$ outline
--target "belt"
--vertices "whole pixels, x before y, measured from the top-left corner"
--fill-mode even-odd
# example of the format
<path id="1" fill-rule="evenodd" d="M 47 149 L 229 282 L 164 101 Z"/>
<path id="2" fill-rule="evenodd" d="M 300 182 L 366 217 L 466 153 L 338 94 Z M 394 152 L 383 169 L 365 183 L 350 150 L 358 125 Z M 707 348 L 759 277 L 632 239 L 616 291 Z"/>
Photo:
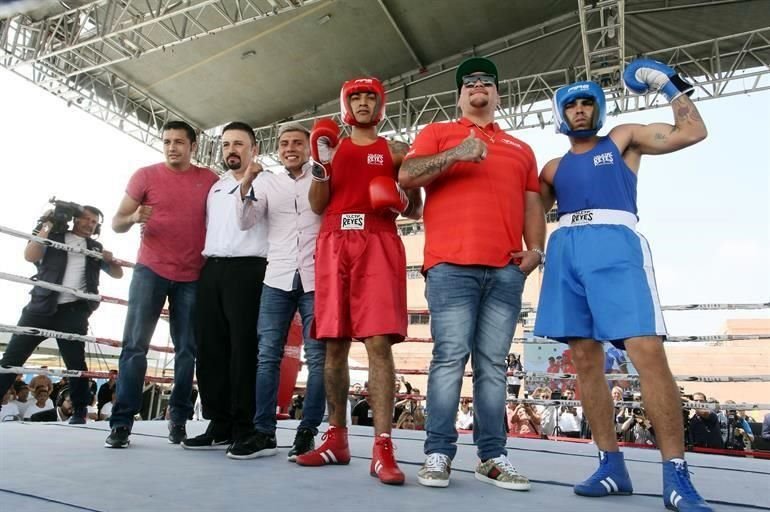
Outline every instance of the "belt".
<path id="1" fill-rule="evenodd" d="M 380 214 L 370 213 L 346 213 L 344 214 L 324 214 L 320 228 L 320 232 L 339 231 L 393 232 L 396 234 L 397 230 L 394 218 Z"/>
<path id="2" fill-rule="evenodd" d="M 616 225 L 623 225 L 635 231 L 638 219 L 635 214 L 626 211 L 605 209 L 589 209 L 563 214 L 559 219 L 559 228 L 565 228 L 588 225 L 599 225 L 603 224 Z"/>
<path id="3" fill-rule="evenodd" d="M 265 257 L 257 256 L 244 256 L 238 257 L 216 256 L 208 256 L 206 260 L 208 262 L 216 263 L 239 262 L 245 262 L 252 261 L 265 260 Z"/>

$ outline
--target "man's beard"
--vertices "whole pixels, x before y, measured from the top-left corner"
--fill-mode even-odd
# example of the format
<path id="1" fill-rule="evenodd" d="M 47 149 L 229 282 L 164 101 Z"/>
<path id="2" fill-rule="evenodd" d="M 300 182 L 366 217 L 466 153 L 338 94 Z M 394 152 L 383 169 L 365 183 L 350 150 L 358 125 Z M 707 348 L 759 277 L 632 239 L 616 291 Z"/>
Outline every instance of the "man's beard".
<path id="1" fill-rule="evenodd" d="M 231 158 L 228 158 L 225 162 L 229 170 L 237 170 L 241 168 L 241 166 L 242 162 L 240 158 L 236 157 L 234 158 L 238 161 L 234 161 L 234 163 L 231 163 Z"/>
<path id="2" fill-rule="evenodd" d="M 489 98 L 482 95 L 474 97 L 469 100 L 470 105 L 475 108 L 482 108 L 486 107 L 489 103 Z"/>

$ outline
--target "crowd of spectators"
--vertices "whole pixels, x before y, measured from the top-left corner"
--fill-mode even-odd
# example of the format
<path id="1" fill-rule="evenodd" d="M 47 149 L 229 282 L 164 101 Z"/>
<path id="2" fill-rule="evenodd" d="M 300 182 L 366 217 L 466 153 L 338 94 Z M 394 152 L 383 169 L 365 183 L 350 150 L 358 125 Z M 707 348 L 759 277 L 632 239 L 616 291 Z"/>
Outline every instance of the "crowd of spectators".
<path id="1" fill-rule="evenodd" d="M 510 435 L 521 437 L 561 437 L 591 439 L 591 431 L 581 407 L 567 404 L 531 404 L 517 400 L 520 390 L 524 387 L 524 398 L 547 400 L 576 400 L 576 391 L 571 387 L 565 387 L 563 379 L 524 379 L 508 380 L 508 398 L 506 428 Z M 683 400 L 711 404 L 710 408 L 682 410 L 687 447 L 742 450 L 770 449 L 770 413 L 759 419 L 733 407 L 732 399 L 721 403 L 699 391 L 690 395 L 683 395 Z M 74 414 L 66 376 L 54 383 L 47 375 L 36 375 L 27 384 L 20 375 L 2 399 L 0 406 L 0 421 L 67 421 Z M 611 390 L 613 400 L 618 403 L 614 410 L 617 441 L 649 446 L 656 446 L 654 428 L 642 407 L 624 407 L 620 402 L 641 402 L 641 391 L 630 387 L 614 386 Z M 426 413 L 420 390 L 414 387 L 401 375 L 395 382 L 398 397 L 394 404 L 393 424 L 395 428 L 419 430 L 424 429 Z M 88 409 L 88 419 L 93 421 L 108 420 L 115 400 L 116 371 L 112 370 L 109 378 L 98 387 L 93 379 L 89 380 L 91 402 Z M 368 382 L 352 384 L 348 404 L 349 425 L 373 426 L 373 417 L 368 401 Z M 471 431 L 473 427 L 473 404 L 471 399 L 464 398 L 459 402 L 455 425 L 458 431 Z M 293 396 L 289 417 L 302 419 L 303 393 Z M 509 370 L 524 372 L 519 358 L 510 356 L 507 362 Z M 167 416 L 165 409 L 153 416 L 150 403 L 145 406 L 147 419 L 162 419 Z M 154 395 L 160 396 L 162 388 L 149 386 L 146 402 Z M 564 364 L 555 358 L 551 358 L 554 366 Z"/>

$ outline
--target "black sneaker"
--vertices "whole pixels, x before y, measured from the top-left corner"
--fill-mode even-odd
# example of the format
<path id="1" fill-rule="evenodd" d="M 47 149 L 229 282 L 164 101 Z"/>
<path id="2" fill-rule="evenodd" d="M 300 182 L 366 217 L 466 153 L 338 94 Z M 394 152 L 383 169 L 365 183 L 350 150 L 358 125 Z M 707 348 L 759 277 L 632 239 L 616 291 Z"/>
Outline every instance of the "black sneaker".
<path id="1" fill-rule="evenodd" d="M 106 438 L 104 446 L 107 448 L 125 448 L 129 446 L 130 442 L 129 438 L 130 434 L 130 428 L 123 426 L 112 428 L 110 435 Z"/>
<path id="2" fill-rule="evenodd" d="M 260 432 L 256 432 L 244 440 L 236 440 L 228 449 L 226 455 L 228 458 L 242 460 L 275 455 L 277 451 L 275 434 L 267 434 Z"/>
<path id="3" fill-rule="evenodd" d="M 314 438 L 315 436 L 311 430 L 303 428 L 297 430 L 294 442 L 292 447 L 288 454 L 288 460 L 291 462 L 295 462 L 297 457 L 298 456 L 310 451 L 315 448 Z"/>
<path id="4" fill-rule="evenodd" d="M 185 425 L 181 424 L 180 425 L 176 424 L 169 423 L 169 429 L 168 442 L 171 444 L 179 444 L 186 439 L 186 430 Z"/>
<path id="5" fill-rule="evenodd" d="M 191 450 L 225 450 L 233 443 L 229 438 L 221 439 L 216 439 L 213 435 L 208 432 L 206 432 L 198 436 L 184 439 L 181 444 L 183 448 Z"/>

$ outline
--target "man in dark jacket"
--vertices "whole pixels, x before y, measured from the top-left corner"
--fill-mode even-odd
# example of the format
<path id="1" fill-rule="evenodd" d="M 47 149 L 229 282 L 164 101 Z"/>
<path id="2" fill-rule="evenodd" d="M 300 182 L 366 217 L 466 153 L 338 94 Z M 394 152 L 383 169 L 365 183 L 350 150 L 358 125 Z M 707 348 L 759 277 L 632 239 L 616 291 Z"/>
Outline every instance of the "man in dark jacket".
<path id="1" fill-rule="evenodd" d="M 30 241 L 25 248 L 24 256 L 26 260 L 35 264 L 37 268 L 36 279 L 74 289 L 88 294 L 98 294 L 99 271 L 103 270 L 116 279 L 122 277 L 124 271 L 113 259 L 111 252 L 102 250 L 102 245 L 92 238 L 100 223 L 102 214 L 96 207 L 84 206 L 80 215 L 74 218 L 72 230 L 52 233 L 54 223 L 46 220 L 39 229 L 38 237 L 84 249 L 102 252 L 103 260 L 51 247 L 36 241 Z M 24 309 L 18 322 L 18 326 L 46 329 L 83 335 L 87 333 L 88 319 L 100 303 L 82 299 L 72 294 L 35 286 L 31 292 L 31 300 Z M 22 334 L 17 334 L 12 337 L 0 362 L 0 366 L 22 366 L 36 348 L 47 337 Z M 74 411 L 69 423 L 84 424 L 90 399 L 87 378 L 71 378 L 70 388 Z M 67 368 L 71 370 L 87 370 L 83 343 L 78 341 L 58 339 L 57 343 Z M 5 373 L 0 375 L 0 397 L 6 392 L 15 379 L 15 374 Z"/>

